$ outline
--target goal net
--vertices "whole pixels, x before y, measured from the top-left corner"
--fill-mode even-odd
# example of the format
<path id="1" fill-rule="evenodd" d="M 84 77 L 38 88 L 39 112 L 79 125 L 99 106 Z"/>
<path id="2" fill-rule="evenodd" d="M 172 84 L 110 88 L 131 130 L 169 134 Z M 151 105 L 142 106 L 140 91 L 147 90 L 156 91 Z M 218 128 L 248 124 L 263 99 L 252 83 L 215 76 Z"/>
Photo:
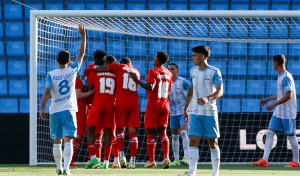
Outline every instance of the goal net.
<path id="1" fill-rule="evenodd" d="M 148 70 L 153 68 L 153 59 L 157 51 L 164 51 L 168 53 L 170 58 L 169 63 L 176 63 L 179 68 L 179 75 L 190 80 L 190 70 L 194 65 L 191 59 L 192 55 L 191 48 L 198 45 L 208 45 L 211 49 L 211 56 L 208 60 L 210 65 L 216 66 L 222 73 L 224 89 L 224 96 L 217 101 L 221 136 L 219 140 L 219 144 L 221 151 L 221 162 L 248 162 L 259 159 L 262 155 L 264 146 L 265 134 L 272 112 L 266 111 L 266 106 L 260 108 L 259 101 L 263 98 L 276 93 L 277 74 L 272 65 L 272 56 L 276 54 L 284 54 L 287 58 L 287 70 L 293 74 L 298 95 L 300 91 L 300 32 L 300 13 L 287 11 L 192 11 L 84 11 L 31 11 L 30 62 L 30 161 L 31 165 L 54 162 L 49 130 L 49 120 L 43 121 L 38 117 L 42 97 L 45 87 L 45 81 L 46 73 L 57 68 L 56 57 L 59 50 L 69 50 L 73 61 L 78 53 L 81 39 L 77 30 L 78 24 L 83 24 L 87 31 L 87 45 L 86 54 L 79 73 L 79 77 L 84 80 L 83 70 L 93 62 L 93 54 L 95 50 L 104 50 L 109 55 L 115 56 L 118 60 L 125 56 L 131 58 L 133 65 L 141 72 L 141 78 L 145 80 Z M 147 101 L 146 91 L 138 87 L 140 110 L 141 127 L 138 132 L 139 146 L 137 157 L 137 162 L 146 162 L 148 158 L 146 148 L 146 137 L 143 123 L 145 109 Z M 284 134 L 278 133 L 270 158 L 270 162 L 289 162 L 292 158 L 291 148 Z M 202 139 L 200 146 L 200 157 L 199 162 L 210 162 L 210 155 L 208 143 Z M 87 162 L 88 154 L 86 144 L 83 144 L 74 162 Z M 159 139 L 157 137 L 156 160 L 161 162 L 163 155 Z M 129 139 L 127 132 L 125 138 L 125 152 L 129 159 Z M 172 149 L 170 145 L 170 156 L 172 161 Z M 168 130 L 168 135 L 172 141 L 170 130 Z M 50 104 L 50 100 L 46 108 L 47 112 Z M 181 148 L 180 153 L 182 158 L 183 152 Z"/>

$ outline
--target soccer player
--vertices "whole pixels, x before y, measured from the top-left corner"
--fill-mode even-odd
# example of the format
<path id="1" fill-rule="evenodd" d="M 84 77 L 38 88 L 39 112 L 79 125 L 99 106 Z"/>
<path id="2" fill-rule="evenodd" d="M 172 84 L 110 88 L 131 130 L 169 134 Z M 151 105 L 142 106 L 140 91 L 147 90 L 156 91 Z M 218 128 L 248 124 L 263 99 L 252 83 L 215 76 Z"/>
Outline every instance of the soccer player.
<path id="1" fill-rule="evenodd" d="M 86 46 L 86 34 L 85 29 L 83 25 L 79 24 L 78 31 L 82 38 L 78 56 L 76 57 L 76 61 L 70 66 L 68 66 L 70 60 L 70 56 L 69 52 L 64 50 L 59 52 L 57 58 L 58 66 L 59 68 L 49 72 L 46 78 L 46 88 L 42 100 L 40 111 L 40 118 L 45 121 L 46 115 L 44 110 L 47 102 L 50 96 L 50 91 L 52 91 L 52 97 L 50 109 L 50 129 L 51 139 L 54 140 L 53 150 L 53 154 L 57 167 L 56 171 L 58 175 L 72 175 L 69 170 L 69 166 L 71 161 L 73 152 L 72 141 L 76 134 L 76 118 L 75 113 L 77 110 L 77 105 L 75 88 L 75 84 L 77 73 L 80 68 L 82 61 L 84 57 Z M 64 168 L 62 168 L 62 137 L 65 144 L 63 153 L 64 161 Z"/>
<path id="2" fill-rule="evenodd" d="M 187 91 L 189 87 L 189 82 L 185 78 L 178 76 L 179 71 L 177 65 L 171 62 L 168 66 L 169 71 L 172 73 L 173 77 L 173 83 L 169 94 L 170 108 L 170 127 L 172 131 L 172 144 L 173 154 L 175 159 L 173 162 L 174 165 L 185 164 L 183 165 L 188 165 L 189 151 L 189 140 L 187 132 L 188 130 L 188 125 L 185 121 L 183 117 L 183 110 L 185 103 L 186 99 Z M 181 134 L 182 139 L 184 154 L 184 155 L 183 159 L 179 161 L 179 140 Z"/>
<path id="3" fill-rule="evenodd" d="M 77 128 L 77 133 L 76 138 L 73 139 L 73 147 L 74 151 L 72 159 L 70 166 L 70 168 L 74 169 L 78 168 L 76 164 L 75 165 L 74 160 L 78 152 L 82 141 L 85 134 L 86 118 L 87 118 L 86 109 L 87 104 L 86 99 L 87 98 L 91 96 L 94 92 L 94 90 L 89 91 L 87 92 L 83 92 L 84 90 L 84 86 L 82 80 L 78 77 L 77 76 L 75 85 L 77 101 L 78 108 L 78 112 L 76 112 Z"/>
<path id="4" fill-rule="evenodd" d="M 88 115 L 86 131 L 88 139 L 88 146 L 92 156 L 90 161 L 86 168 L 91 168 L 99 162 L 95 155 L 95 151 L 92 150 L 90 146 L 93 145 L 93 140 L 94 134 L 96 127 L 103 127 L 104 131 L 104 163 L 103 168 L 106 169 L 109 167 L 109 162 L 111 151 L 111 145 L 112 131 L 114 120 L 114 110 L 115 96 L 116 74 L 108 72 L 103 73 L 99 73 L 92 71 L 89 76 L 88 79 L 89 90 L 95 89 L 95 93 L 93 103 L 89 115 Z M 109 64 L 116 62 L 115 57 L 111 56 L 107 56 L 106 60 Z"/>
<path id="5" fill-rule="evenodd" d="M 296 130 L 296 121 L 297 111 L 296 94 L 295 85 L 293 77 L 285 68 L 286 59 L 283 54 L 273 56 L 273 68 L 277 71 L 279 75 L 277 81 L 277 94 L 274 95 L 260 101 L 260 105 L 263 106 L 267 103 L 272 100 L 277 100 L 265 108 L 269 111 L 275 108 L 273 115 L 270 120 L 268 129 L 266 133 L 266 138 L 263 158 L 256 162 L 252 162 L 251 165 L 257 166 L 268 167 L 268 159 L 273 145 L 274 139 L 274 135 L 278 132 L 282 131 L 286 134 L 289 141 L 291 145 L 293 154 L 293 159 L 291 163 L 284 167 L 300 167 L 299 160 L 299 152 L 298 141 L 295 134 Z"/>
<path id="6" fill-rule="evenodd" d="M 218 146 L 218 139 L 220 135 L 219 132 L 218 115 L 216 103 L 216 99 L 220 98 L 223 94 L 223 84 L 221 74 L 219 69 L 212 66 L 208 65 L 208 59 L 210 55 L 211 51 L 209 47 L 201 45 L 196 47 L 192 48 L 193 55 L 192 59 L 195 66 L 191 69 L 190 73 L 191 77 L 190 82 L 190 86 L 187 93 L 187 97 L 185 106 L 183 114 L 186 122 L 189 122 L 189 129 L 188 133 L 190 141 L 189 154 L 189 171 L 182 175 L 187 176 L 196 176 L 197 164 L 199 156 L 199 148 L 198 148 L 201 138 L 206 138 L 208 142 L 210 148 L 211 154 L 211 159 L 213 171 L 213 176 L 219 176 L 220 156 L 220 150 Z M 190 114 L 187 113 L 188 108 Z"/>
<path id="7" fill-rule="evenodd" d="M 120 157 L 120 163 L 122 168 L 126 167 L 130 169 L 135 169 L 135 163 L 138 146 L 137 130 L 140 126 L 139 110 L 137 88 L 137 84 L 129 77 L 129 73 L 134 72 L 139 79 L 140 74 L 136 68 L 131 65 L 131 60 L 126 57 L 121 60 L 120 64 L 116 63 L 112 64 L 108 64 L 107 66 L 95 66 L 94 70 L 102 72 L 110 72 L 115 73 L 117 78 L 116 81 L 116 99 L 115 116 L 117 128 L 116 132 L 118 145 L 119 145 Z M 130 142 L 130 152 L 131 156 L 129 165 L 127 167 L 126 160 L 124 149 L 124 127 L 128 127 Z"/>
<path id="8" fill-rule="evenodd" d="M 153 64 L 154 68 L 149 70 L 147 78 L 147 83 L 141 82 L 137 76 L 133 73 L 130 74 L 134 81 L 138 83 L 142 87 L 148 91 L 148 100 L 146 108 L 145 117 L 145 125 L 147 136 L 147 151 L 149 156 L 149 160 L 145 166 L 145 168 L 156 167 L 155 156 L 155 149 L 156 145 L 155 136 L 155 130 L 158 129 L 159 137 L 160 137 L 164 155 L 163 160 L 163 168 L 166 169 L 170 167 L 169 152 L 169 140 L 166 131 L 168 125 L 169 107 L 169 101 L 168 97 L 172 83 L 173 77 L 171 72 L 167 68 L 163 67 L 163 64 L 167 63 L 169 59 L 169 55 L 161 51 L 156 54 Z"/>

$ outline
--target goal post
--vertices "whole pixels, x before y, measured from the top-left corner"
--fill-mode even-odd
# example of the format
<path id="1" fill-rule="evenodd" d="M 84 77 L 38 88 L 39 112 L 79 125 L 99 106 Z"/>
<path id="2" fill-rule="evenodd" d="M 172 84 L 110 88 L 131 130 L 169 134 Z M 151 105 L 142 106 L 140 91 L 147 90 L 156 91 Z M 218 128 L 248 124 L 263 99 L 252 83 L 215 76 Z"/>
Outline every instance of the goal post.
<path id="1" fill-rule="evenodd" d="M 143 10 L 132 11 L 124 10 L 36 10 L 30 10 L 30 166 L 45 163 L 53 163 L 52 149 L 49 131 L 49 119 L 44 122 L 41 121 L 38 114 L 44 89 L 46 73 L 56 68 L 56 56 L 59 50 L 69 50 L 72 60 L 77 56 L 80 43 L 80 36 L 77 31 L 78 24 L 83 24 L 87 31 L 87 48 L 86 53 L 79 76 L 83 79 L 83 69 L 89 64 L 93 62 L 93 52 L 98 49 L 105 50 L 108 55 L 114 55 L 118 60 L 126 56 L 131 58 L 133 64 L 141 73 L 142 80 L 146 78 L 147 70 L 151 69 L 154 55 L 160 50 L 167 52 L 170 57 L 169 63 L 174 62 L 179 66 L 180 76 L 189 79 L 190 68 L 194 66 L 191 60 L 191 47 L 202 44 L 209 45 L 212 53 L 208 63 L 221 69 L 224 81 L 224 96 L 217 102 L 219 114 L 221 138 L 219 143 L 221 150 L 221 162 L 232 163 L 240 163 L 258 159 L 262 152 L 264 145 L 264 134 L 272 113 L 266 111 L 264 107 L 257 106 L 259 100 L 273 93 L 273 89 L 276 84 L 277 74 L 270 63 L 270 58 L 276 54 L 285 54 L 288 59 L 288 68 L 294 76 L 296 83 L 300 88 L 300 64 L 298 64 L 300 55 L 300 11 L 196 11 L 182 10 L 178 11 L 160 10 L 151 11 Z M 283 135 L 279 135 L 277 139 L 277 149 L 273 149 L 281 155 L 271 155 L 272 162 L 285 162 L 290 161 L 285 156 L 291 156 L 290 147 L 287 141 Z M 146 153 L 146 139 L 145 132 L 142 127 L 139 131 L 139 147 L 137 162 L 146 162 L 148 157 Z M 139 88 L 139 100 L 142 124 L 147 98 L 146 93 Z M 200 146 L 200 160 L 204 162 L 210 162 L 207 143 L 202 142 Z M 77 161 L 81 162 L 87 159 L 87 149 L 82 146 Z M 160 162 L 162 155 L 162 150 L 158 143 L 156 157 Z M 124 151 L 129 155 L 129 146 Z"/>

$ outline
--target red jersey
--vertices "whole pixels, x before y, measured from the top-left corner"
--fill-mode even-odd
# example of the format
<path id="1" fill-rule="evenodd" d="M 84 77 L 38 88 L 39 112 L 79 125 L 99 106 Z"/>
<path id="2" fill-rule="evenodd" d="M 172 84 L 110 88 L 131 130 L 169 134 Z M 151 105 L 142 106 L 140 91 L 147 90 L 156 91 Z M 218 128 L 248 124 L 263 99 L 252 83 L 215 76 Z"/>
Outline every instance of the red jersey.
<path id="1" fill-rule="evenodd" d="M 114 73 L 116 74 L 116 82 L 117 86 L 116 91 L 116 97 L 117 101 L 122 100 L 120 101 L 125 100 L 123 101 L 131 100 L 136 101 L 137 104 L 138 102 L 138 96 L 137 89 L 138 85 L 134 82 L 132 78 L 129 77 L 129 73 L 131 72 L 135 72 L 137 74 L 138 78 L 140 78 L 140 74 L 138 70 L 131 65 L 129 64 L 124 64 L 114 63 L 112 64 L 108 64 L 109 70 Z"/>
<path id="2" fill-rule="evenodd" d="M 173 78 L 172 74 L 167 68 L 163 67 L 156 67 L 154 68 L 149 70 L 147 78 L 147 83 L 155 83 L 155 86 L 153 90 L 152 91 L 148 91 L 148 104 L 149 104 L 161 107 L 165 107 L 165 106 L 169 107 L 169 101 L 168 97 L 171 87 Z"/>
<path id="3" fill-rule="evenodd" d="M 93 71 L 93 67 L 97 65 L 93 63 L 94 64 L 90 64 L 89 67 L 88 65 L 84 71 L 84 75 L 88 77 L 91 72 Z"/>
<path id="4" fill-rule="evenodd" d="M 86 102 L 84 98 L 80 98 L 82 99 L 77 99 L 78 111 L 80 111 L 82 109 L 84 109 L 85 111 L 87 103 Z M 76 89 L 78 89 L 83 90 L 84 86 L 82 81 L 81 79 L 77 77 L 76 79 L 75 88 Z"/>

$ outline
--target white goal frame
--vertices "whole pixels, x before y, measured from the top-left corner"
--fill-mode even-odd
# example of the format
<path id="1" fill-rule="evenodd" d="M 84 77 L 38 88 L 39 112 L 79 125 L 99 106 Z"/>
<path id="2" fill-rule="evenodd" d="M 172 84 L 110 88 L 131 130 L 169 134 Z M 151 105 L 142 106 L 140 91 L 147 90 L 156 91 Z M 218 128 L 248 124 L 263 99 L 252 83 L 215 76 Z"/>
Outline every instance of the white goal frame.
<path id="1" fill-rule="evenodd" d="M 205 10 L 201 11 L 187 10 L 171 10 L 153 10 L 155 11 L 147 10 L 131 10 L 133 11 L 125 10 L 117 10 L 119 11 L 111 10 L 31 10 L 30 13 L 30 146 L 29 151 L 30 155 L 29 164 L 32 166 L 37 165 L 37 117 L 38 119 L 37 112 L 38 112 L 37 107 L 38 104 L 37 99 L 37 44 L 38 35 L 37 37 L 38 25 L 37 18 L 40 17 L 203 17 L 207 18 L 220 17 L 224 18 L 229 17 L 245 18 L 248 17 L 284 17 L 289 18 L 296 17 L 300 17 L 300 11 L 251 11 L 249 10 L 245 11 L 217 10 L 211 11 Z M 287 42 L 294 39 L 283 39 Z"/>

